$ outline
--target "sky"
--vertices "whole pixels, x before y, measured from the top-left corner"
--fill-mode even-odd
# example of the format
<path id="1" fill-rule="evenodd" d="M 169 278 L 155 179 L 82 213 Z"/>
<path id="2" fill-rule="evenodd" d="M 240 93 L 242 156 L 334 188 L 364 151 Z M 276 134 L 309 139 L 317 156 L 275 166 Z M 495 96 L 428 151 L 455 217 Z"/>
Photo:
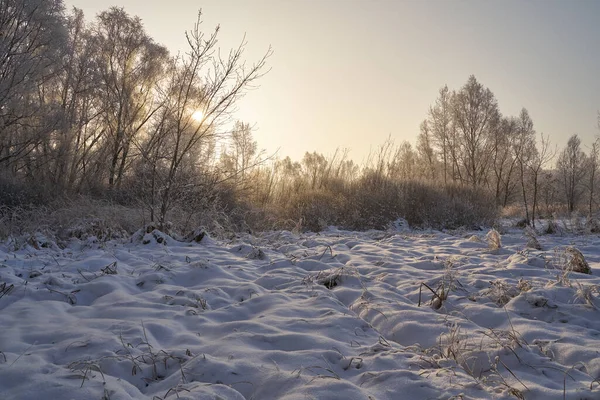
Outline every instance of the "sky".
<path id="1" fill-rule="evenodd" d="M 527 108 L 537 130 L 550 136 L 552 143 L 562 149 L 572 134 L 578 134 L 587 146 L 599 132 L 597 118 L 600 102 L 600 1 L 590 0 L 491 1 L 433 0 L 422 1 L 386 0 L 227 0 L 65 0 L 65 5 L 82 8 L 88 20 L 111 6 L 119 6 L 142 19 L 148 33 L 174 53 L 186 51 L 185 31 L 193 28 L 199 9 L 203 12 L 203 29 L 211 32 L 218 23 L 221 27 L 219 44 L 223 50 L 236 47 L 245 36 L 247 41 L 246 60 L 250 63 L 260 58 L 271 45 L 274 52 L 268 62 L 271 70 L 239 104 L 238 118 L 255 126 L 255 140 L 267 153 L 299 160 L 307 150 L 332 155 L 336 148 L 348 148 L 352 159 L 361 163 L 390 136 L 397 144 L 405 140 L 415 144 L 419 126 L 443 85 L 458 90 L 472 74 L 496 95 L 502 115 L 517 115 L 523 106 Z"/>

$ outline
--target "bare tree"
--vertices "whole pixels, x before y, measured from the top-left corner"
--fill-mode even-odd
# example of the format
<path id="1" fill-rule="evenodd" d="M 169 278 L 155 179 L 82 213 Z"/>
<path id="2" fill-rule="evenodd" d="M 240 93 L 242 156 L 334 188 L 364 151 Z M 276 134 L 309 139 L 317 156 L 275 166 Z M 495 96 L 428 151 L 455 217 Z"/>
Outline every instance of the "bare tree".
<path id="1" fill-rule="evenodd" d="M 492 139 L 500 117 L 496 99 L 492 92 L 479 83 L 473 75 L 453 98 L 454 119 L 460 142 L 462 167 L 465 171 L 465 181 L 473 186 L 482 185 L 486 179 L 491 156 Z"/>
<path id="2" fill-rule="evenodd" d="M 529 195 L 528 190 L 529 185 L 527 181 L 528 175 L 527 175 L 529 163 L 537 156 L 537 149 L 535 145 L 535 131 L 533 126 L 533 122 L 527 110 L 523 108 L 520 113 L 517 123 L 517 135 L 512 146 L 514 157 L 517 161 L 519 176 L 519 181 L 521 185 L 521 191 L 523 204 L 525 212 L 525 220 L 527 225 L 531 224 L 528 199 Z"/>
<path id="3" fill-rule="evenodd" d="M 53 78 L 62 65 L 61 59 L 67 34 L 64 24 L 63 4 L 62 0 L 0 0 L 0 163 L 13 162 L 33 152 L 41 136 L 51 131 L 57 122 L 54 118 L 50 121 L 49 109 L 44 102 L 44 85 Z"/>
<path id="4" fill-rule="evenodd" d="M 585 161 L 585 168 L 587 172 L 587 180 L 586 185 L 588 192 L 588 217 L 591 218 L 593 214 L 593 208 L 595 201 L 595 190 L 598 177 L 597 176 L 600 160 L 600 137 L 596 137 L 590 149 L 589 155 Z"/>
<path id="5" fill-rule="evenodd" d="M 447 84 L 439 90 L 439 96 L 434 105 L 430 107 L 428 119 L 428 126 L 431 131 L 433 141 L 441 156 L 443 170 L 444 184 L 448 184 L 448 173 L 451 164 L 453 169 L 457 166 L 456 161 L 454 143 L 453 139 L 454 135 L 454 122 L 452 105 L 453 103 L 453 93 L 449 91 Z M 452 178 L 455 179 L 456 173 L 452 171 Z"/>
<path id="6" fill-rule="evenodd" d="M 222 179 L 228 182 L 235 188 L 238 195 L 250 195 L 250 192 L 257 192 L 258 189 L 252 175 L 258 167 L 265 162 L 264 152 L 258 150 L 257 142 L 253 138 L 251 125 L 237 121 L 230 133 L 228 140 L 228 144 L 221 154 L 219 161 L 219 166 Z"/>
<path id="7" fill-rule="evenodd" d="M 499 124 L 497 131 L 492 140 L 492 166 L 495 184 L 495 197 L 498 205 L 506 206 L 511 195 L 517 184 L 514 178 L 514 173 L 517 162 L 517 158 L 513 156 L 513 145 L 518 132 L 518 122 L 516 118 L 502 118 Z"/>
<path id="8" fill-rule="evenodd" d="M 420 132 L 417 138 L 417 151 L 420 161 L 425 164 L 423 175 L 425 177 L 432 181 L 436 180 L 436 159 L 432 145 L 433 138 L 427 119 L 421 123 Z"/>
<path id="9" fill-rule="evenodd" d="M 558 201 L 560 184 L 558 181 L 557 171 L 553 169 L 554 170 L 543 170 L 540 175 L 539 184 L 539 190 L 544 206 L 544 210 L 547 216 L 553 216 L 556 210 L 556 205 Z"/>
<path id="10" fill-rule="evenodd" d="M 323 155 L 316 152 L 310 153 L 306 152 L 301 162 L 303 174 L 307 178 L 309 189 L 315 189 L 320 188 L 322 184 L 322 179 L 327 169 L 328 164 L 327 160 Z"/>
<path id="11" fill-rule="evenodd" d="M 390 162 L 388 164 L 389 174 L 388 172 L 389 177 L 393 177 L 397 181 L 409 181 L 416 178 L 416 153 L 413 149 L 409 141 L 404 141 L 396 147 Z"/>
<path id="12" fill-rule="evenodd" d="M 531 222 L 534 229 L 535 227 L 535 223 L 536 213 L 538 213 L 538 209 L 540 186 L 540 180 L 543 173 L 543 168 L 556 156 L 556 151 L 551 149 L 550 141 L 548 136 L 544 136 L 542 132 L 540 135 L 540 147 L 534 152 L 533 157 L 530 158 L 528 165 L 529 172 L 532 186 L 533 186 L 532 201 L 532 207 Z"/>
<path id="13" fill-rule="evenodd" d="M 278 202 L 286 201 L 289 197 L 289 193 L 298 193 L 302 187 L 303 183 L 301 178 L 302 176 L 302 165 L 298 162 L 293 162 L 289 157 L 287 157 L 282 160 L 277 161 L 275 164 L 275 172 L 279 177 L 279 185 L 280 187 L 274 199 Z"/>
<path id="14" fill-rule="evenodd" d="M 69 190 L 81 190 L 81 186 L 86 182 L 90 183 L 93 179 L 94 169 L 90 167 L 95 164 L 93 158 L 101 143 L 103 136 L 103 130 L 99 120 L 101 112 L 101 105 L 97 94 L 100 90 L 100 82 L 98 78 L 98 70 L 94 53 L 94 47 L 90 45 L 90 32 L 85 23 L 83 11 L 75 8 L 67 18 L 68 40 L 66 53 L 64 57 L 64 67 L 55 81 L 56 95 L 62 118 L 61 127 L 55 132 L 54 145 L 56 156 L 48 169 L 50 178 L 59 188 Z"/>
<path id="15" fill-rule="evenodd" d="M 163 72 L 168 56 L 166 48 L 155 43 L 147 34 L 140 19 L 129 15 L 121 8 L 114 7 L 99 14 L 93 30 L 93 40 L 91 45 L 95 47 L 97 58 L 97 66 L 100 74 L 103 106 L 102 118 L 106 133 L 106 158 L 108 158 L 108 183 L 111 187 L 120 185 L 125 171 L 128 165 L 133 142 L 147 124 L 151 117 L 157 112 L 160 105 L 155 102 L 154 90 Z"/>
<path id="16" fill-rule="evenodd" d="M 557 163 L 557 168 L 561 177 L 563 186 L 565 199 L 567 204 L 568 211 L 573 212 L 581 195 L 581 182 L 585 174 L 585 155 L 581 149 L 581 141 L 576 134 L 569 138 L 566 148 L 560 154 Z"/>
<path id="17" fill-rule="evenodd" d="M 192 169 L 199 162 L 206 161 L 207 155 L 214 151 L 214 142 L 228 122 L 237 102 L 247 90 L 253 88 L 258 79 L 264 75 L 266 62 L 271 53 L 270 48 L 259 61 L 248 67 L 242 59 L 246 43 L 244 39 L 238 47 L 231 50 L 227 57 L 222 57 L 216 46 L 219 26 L 208 37 L 200 30 L 201 20 L 200 12 L 193 31 L 187 33 L 189 52 L 175 60 L 164 91 L 166 95 L 161 107 L 162 117 L 153 134 L 163 138 L 169 144 L 161 149 L 162 154 L 160 158 L 165 171 L 157 187 L 160 206 L 158 221 L 160 226 L 165 225 L 167 214 L 175 200 L 183 191 L 188 190 L 193 183 L 181 179 L 183 173 L 188 169 Z"/>

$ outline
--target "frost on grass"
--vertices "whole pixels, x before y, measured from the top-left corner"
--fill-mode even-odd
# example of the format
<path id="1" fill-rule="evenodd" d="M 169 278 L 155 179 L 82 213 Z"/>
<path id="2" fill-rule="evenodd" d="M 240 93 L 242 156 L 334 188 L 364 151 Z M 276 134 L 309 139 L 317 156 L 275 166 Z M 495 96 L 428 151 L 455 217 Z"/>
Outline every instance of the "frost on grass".
<path id="1" fill-rule="evenodd" d="M 561 233 L 562 230 L 554 219 L 549 219 L 543 231 L 546 234 L 552 234 Z"/>
<path id="2" fill-rule="evenodd" d="M 527 242 L 526 247 L 530 249 L 538 250 L 542 250 L 542 247 L 537 238 L 537 236 L 535 230 L 528 226 L 527 228 L 526 226 L 524 233 L 527 239 Z"/>
<path id="3" fill-rule="evenodd" d="M 588 263 L 582 253 L 576 248 L 572 246 L 568 246 L 565 250 L 565 254 L 567 259 L 565 267 L 574 272 L 584 273 L 587 274 L 591 274 L 592 271 Z"/>
<path id="4" fill-rule="evenodd" d="M 499 232 L 495 229 L 492 228 L 487 234 L 486 237 L 488 244 L 490 250 L 498 250 L 502 247 L 501 236 Z"/>
<path id="5" fill-rule="evenodd" d="M 570 281 L 570 275 L 574 272 L 592 275 L 592 270 L 589 264 L 580 250 L 570 244 L 569 246 L 563 247 L 556 247 L 551 258 L 551 264 L 555 269 L 559 270 L 558 277 L 558 283 L 568 286 L 571 286 Z"/>

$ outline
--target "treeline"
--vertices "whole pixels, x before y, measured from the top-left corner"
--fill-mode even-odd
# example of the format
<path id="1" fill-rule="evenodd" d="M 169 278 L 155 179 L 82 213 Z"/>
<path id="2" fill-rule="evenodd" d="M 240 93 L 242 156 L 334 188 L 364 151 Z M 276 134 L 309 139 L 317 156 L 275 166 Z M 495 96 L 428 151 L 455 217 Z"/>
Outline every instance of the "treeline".
<path id="1" fill-rule="evenodd" d="M 265 75 L 270 49 L 251 66 L 243 60 L 245 43 L 227 52 L 217 48 L 219 27 L 207 34 L 200 30 L 200 21 L 187 33 L 188 51 L 175 57 L 146 33 L 141 20 L 113 7 L 87 22 L 80 10 L 65 11 L 62 0 L 0 0 L 0 223 L 10 217 L 14 224 L 15 209 L 44 206 L 51 210 L 57 198 L 75 208 L 83 196 L 140 212 L 140 223 L 152 223 L 162 229 L 187 229 L 201 226 L 224 230 L 290 228 L 318 230 L 332 224 L 353 229 L 383 228 L 402 217 L 412 225 L 439 228 L 471 227 L 492 224 L 501 208 L 518 205 L 526 223 L 533 224 L 541 212 L 548 216 L 565 205 L 570 212 L 585 203 L 589 212 L 595 211 L 598 155 L 597 142 L 586 156 L 576 135 L 557 158 L 556 169 L 551 165 L 557 153 L 544 135 L 537 136 L 527 109 L 514 118 L 501 115 L 494 94 L 471 76 L 465 85 L 454 92 L 444 86 L 421 126 L 415 148 L 408 141 L 397 145 L 390 139 L 378 148 L 364 165 L 357 165 L 341 150 L 330 156 L 307 152 L 302 160 L 277 159 L 260 152 L 249 125 L 235 120 L 235 103 Z"/>
<path id="2" fill-rule="evenodd" d="M 366 165 L 359 167 L 338 151 L 328 159 L 321 154 L 307 153 L 300 163 L 286 158 L 256 172 L 256 194 L 252 203 L 270 206 L 284 216 L 294 219 L 302 218 L 314 230 L 329 224 L 358 228 L 381 228 L 396 218 L 406 218 L 411 225 L 448 228 L 481 226 L 492 223 L 503 209 L 522 218 L 521 224 L 535 227 L 536 219 L 582 211 L 592 218 L 598 207 L 597 193 L 599 141 L 597 136 L 586 155 L 578 135 L 573 135 L 561 151 L 551 143 L 547 135 L 536 133 L 532 119 L 524 107 L 518 116 L 503 116 L 493 92 L 471 76 L 461 88 L 452 90 L 444 86 L 422 122 L 415 146 L 406 141 L 396 145 L 390 138 L 371 155 Z"/>
<path id="3" fill-rule="evenodd" d="M 456 91 L 450 91 L 446 85 L 440 89 L 439 95 L 420 128 L 415 151 L 407 150 L 403 162 L 409 165 L 415 165 L 412 160 L 427 167 L 413 170 L 430 180 L 479 187 L 494 196 L 496 205 L 505 208 L 510 207 L 519 209 L 523 218 L 522 224 L 535 226 L 536 218 L 542 216 L 550 219 L 558 213 L 572 213 L 578 210 L 585 211 L 591 218 L 597 209 L 596 188 L 597 184 L 599 137 L 595 138 L 587 154 L 583 151 L 580 138 L 575 134 L 571 136 L 565 148 L 561 150 L 551 144 L 548 136 L 536 133 L 533 122 L 526 108 L 522 109 L 518 116 L 502 116 L 493 92 L 479 83 L 472 75 L 463 87 Z"/>

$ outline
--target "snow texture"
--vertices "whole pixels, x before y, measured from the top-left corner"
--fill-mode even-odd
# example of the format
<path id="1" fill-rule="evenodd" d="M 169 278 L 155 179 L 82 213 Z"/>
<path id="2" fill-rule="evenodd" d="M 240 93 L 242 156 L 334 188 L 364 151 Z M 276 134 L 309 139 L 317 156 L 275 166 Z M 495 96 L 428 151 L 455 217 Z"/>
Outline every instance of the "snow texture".
<path id="1" fill-rule="evenodd" d="M 11 240 L 0 246 L 0 398 L 5 400 L 64 399 L 465 399 L 600 399 L 600 321 L 597 268 L 600 258 L 599 236 L 539 236 L 540 250 L 526 246 L 530 238 L 521 231 L 506 232 L 492 247 L 483 231 L 454 234 L 411 231 L 400 221 L 391 231 L 349 232 L 332 228 L 320 234 L 297 234 L 281 231 L 224 242 L 205 237 L 198 242 L 183 243 L 161 232 L 139 232 L 128 243 L 72 240 L 64 250 L 44 237 L 44 247 L 30 241 Z M 577 248 L 589 264 L 591 275 L 570 271 L 569 248 Z"/>

